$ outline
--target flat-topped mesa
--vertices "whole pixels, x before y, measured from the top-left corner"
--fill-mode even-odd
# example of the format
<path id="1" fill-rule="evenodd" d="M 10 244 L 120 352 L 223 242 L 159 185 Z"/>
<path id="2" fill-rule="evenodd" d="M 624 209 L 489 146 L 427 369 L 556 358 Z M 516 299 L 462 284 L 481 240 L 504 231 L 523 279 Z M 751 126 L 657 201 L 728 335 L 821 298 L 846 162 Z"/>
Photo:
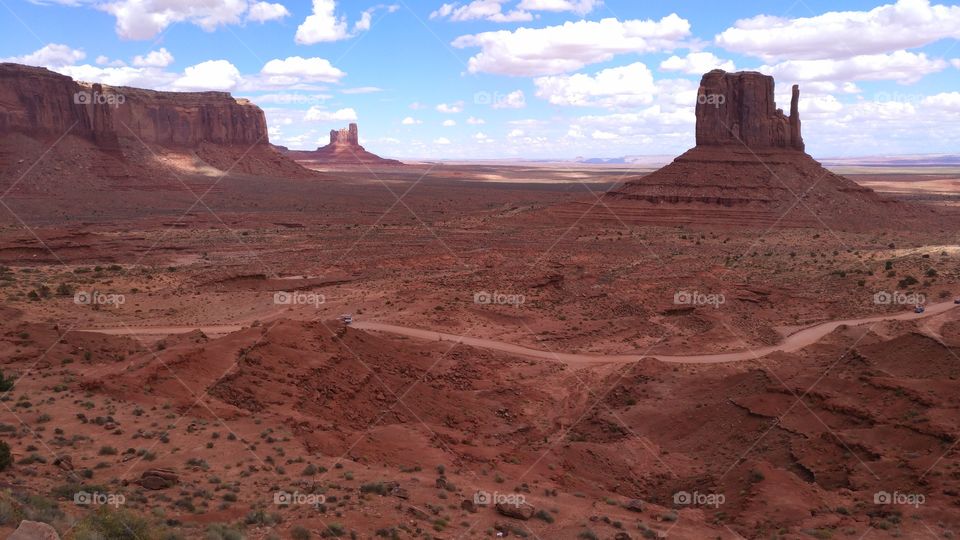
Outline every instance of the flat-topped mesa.
<path id="1" fill-rule="evenodd" d="M 355 123 L 351 123 L 348 128 L 342 128 L 338 130 L 330 130 L 330 145 L 348 145 L 357 147 L 359 146 L 358 125 Z"/>
<path id="2" fill-rule="evenodd" d="M 799 86 L 793 85 L 790 116 L 784 115 L 783 110 L 776 108 L 774 93 L 775 84 L 773 77 L 756 72 L 744 72 L 728 73 L 722 70 L 713 70 L 703 76 L 699 87 L 696 108 L 696 145 L 704 146 L 736 145 L 759 149 L 787 149 L 805 151 L 798 109 Z"/>

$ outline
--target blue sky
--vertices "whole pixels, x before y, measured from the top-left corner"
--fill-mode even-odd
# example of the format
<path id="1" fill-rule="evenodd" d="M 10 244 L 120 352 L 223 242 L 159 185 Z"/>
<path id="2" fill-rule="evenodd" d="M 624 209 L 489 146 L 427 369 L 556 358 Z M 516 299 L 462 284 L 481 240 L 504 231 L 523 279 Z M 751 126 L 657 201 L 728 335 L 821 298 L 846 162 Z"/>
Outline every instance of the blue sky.
<path id="1" fill-rule="evenodd" d="M 453 159 L 615 157 L 629 155 L 674 155 L 693 145 L 693 107 L 699 75 L 714 67 L 761 70 L 777 77 L 778 104 L 785 107 L 790 84 L 801 84 L 803 129 L 810 153 L 819 157 L 917 153 L 956 153 L 960 130 L 960 6 L 919 0 L 901 0 L 895 4 L 846 0 L 843 12 L 835 12 L 836 2 L 801 0 L 794 2 L 641 2 L 634 0 L 376 0 L 255 1 L 246 0 L 3 0 L 0 59 L 48 67 L 82 80 L 169 90 L 225 90 L 257 102 L 267 113 L 272 143 L 308 149 L 325 144 L 328 131 L 356 120 L 367 149 L 392 157 Z"/>

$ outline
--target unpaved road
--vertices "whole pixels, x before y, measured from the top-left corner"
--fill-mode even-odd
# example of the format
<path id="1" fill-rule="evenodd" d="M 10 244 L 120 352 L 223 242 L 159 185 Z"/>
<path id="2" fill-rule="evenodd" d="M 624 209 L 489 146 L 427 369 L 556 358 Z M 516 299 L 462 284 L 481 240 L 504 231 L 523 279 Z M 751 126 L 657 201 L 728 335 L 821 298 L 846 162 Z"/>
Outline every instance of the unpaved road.
<path id="1" fill-rule="evenodd" d="M 452 342 L 529 357 L 554 360 L 569 363 L 621 363 L 638 361 L 644 358 L 651 358 L 670 363 L 706 364 L 755 360 L 777 351 L 794 352 L 815 343 L 841 326 L 856 326 L 886 321 L 921 319 L 944 313 L 958 306 L 952 301 L 928 305 L 924 313 L 919 314 L 909 311 L 897 314 L 825 322 L 802 329 L 790 335 L 777 345 L 762 347 L 727 353 L 690 355 L 633 354 L 619 355 L 599 355 L 555 352 L 531 348 L 520 345 L 488 339 L 471 337 L 369 321 L 355 321 L 352 326 L 358 329 L 388 333 L 426 340 Z M 116 335 L 157 336 L 189 332 L 198 329 L 211 336 L 222 335 L 242 329 L 244 325 L 219 325 L 215 326 L 131 326 L 83 329 L 87 331 Z"/>

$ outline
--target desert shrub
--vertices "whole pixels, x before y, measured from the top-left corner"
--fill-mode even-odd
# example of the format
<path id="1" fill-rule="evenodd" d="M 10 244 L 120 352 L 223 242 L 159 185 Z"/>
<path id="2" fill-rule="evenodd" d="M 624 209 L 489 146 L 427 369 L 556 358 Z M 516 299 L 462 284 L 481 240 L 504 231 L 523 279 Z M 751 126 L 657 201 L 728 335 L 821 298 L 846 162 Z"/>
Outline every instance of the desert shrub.
<path id="1" fill-rule="evenodd" d="M 308 540 L 312 537 L 310 531 L 305 528 L 301 526 L 295 526 L 291 531 L 291 537 L 295 540 Z"/>
<path id="2" fill-rule="evenodd" d="M 385 496 L 389 493 L 385 484 L 381 482 L 374 482 L 372 483 L 368 483 L 361 485 L 360 489 L 361 493 L 374 493 Z"/>
<path id="3" fill-rule="evenodd" d="M 4 441 L 0 441 L 0 471 L 6 470 L 13 462 L 13 458 L 10 449 L 9 444 Z"/>
<path id="4" fill-rule="evenodd" d="M 244 534 L 240 531 L 223 524 L 213 524 L 208 527 L 205 540 L 244 540 L 245 538 Z"/>
<path id="5" fill-rule="evenodd" d="M 126 510 L 112 509 L 108 506 L 100 506 L 93 512 L 87 515 L 75 528 L 73 536 L 74 540 L 160 540 L 166 537 L 166 532 L 146 519 Z"/>
<path id="6" fill-rule="evenodd" d="M 918 283 L 918 280 L 914 277 L 909 275 L 901 279 L 898 283 L 898 288 L 904 288 L 909 287 Z"/>
<path id="7" fill-rule="evenodd" d="M 8 392 L 12 390 L 14 386 L 15 382 L 15 378 L 7 378 L 3 376 L 2 371 L 0 371 L 0 392 Z"/>

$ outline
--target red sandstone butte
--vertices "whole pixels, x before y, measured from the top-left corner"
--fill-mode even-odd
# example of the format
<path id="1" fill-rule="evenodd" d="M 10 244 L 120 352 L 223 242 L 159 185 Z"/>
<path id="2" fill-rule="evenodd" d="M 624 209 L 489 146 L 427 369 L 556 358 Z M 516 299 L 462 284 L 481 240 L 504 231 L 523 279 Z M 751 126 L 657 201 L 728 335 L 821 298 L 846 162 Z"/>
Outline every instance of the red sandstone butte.
<path id="1" fill-rule="evenodd" d="M 320 147 L 313 151 L 295 151 L 279 148 L 282 152 L 298 161 L 320 164 L 369 165 L 403 165 L 400 161 L 382 158 L 368 151 L 359 144 L 358 125 L 352 122 L 348 128 L 330 131 L 330 141 L 328 145 Z"/>

